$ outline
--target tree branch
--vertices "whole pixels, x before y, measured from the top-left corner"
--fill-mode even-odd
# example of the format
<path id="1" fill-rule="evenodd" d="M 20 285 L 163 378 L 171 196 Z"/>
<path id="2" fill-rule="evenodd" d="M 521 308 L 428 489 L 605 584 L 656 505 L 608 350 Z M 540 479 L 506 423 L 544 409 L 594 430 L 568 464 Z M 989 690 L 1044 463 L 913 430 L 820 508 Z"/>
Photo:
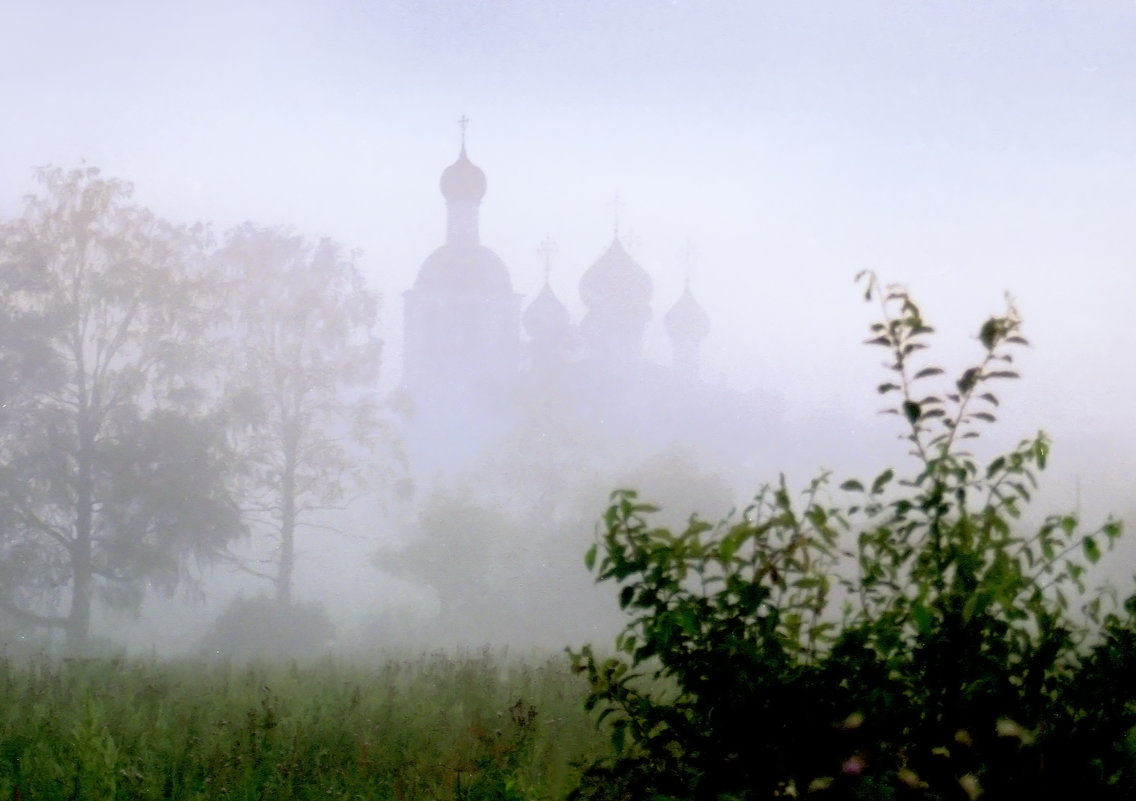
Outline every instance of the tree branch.
<path id="1" fill-rule="evenodd" d="M 58 628 L 66 628 L 69 621 L 64 617 L 43 615 L 25 610 L 6 598 L 0 596 L 0 610 L 11 615 L 22 622 L 40 626 Z"/>

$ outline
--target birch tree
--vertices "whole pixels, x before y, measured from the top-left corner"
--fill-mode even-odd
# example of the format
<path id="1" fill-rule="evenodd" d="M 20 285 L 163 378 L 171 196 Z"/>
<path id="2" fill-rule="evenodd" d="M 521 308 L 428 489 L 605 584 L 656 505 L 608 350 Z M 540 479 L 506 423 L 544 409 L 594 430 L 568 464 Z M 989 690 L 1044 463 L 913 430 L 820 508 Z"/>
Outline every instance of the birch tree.
<path id="1" fill-rule="evenodd" d="M 205 231 L 169 223 L 131 202 L 131 185 L 104 177 L 93 166 L 72 170 L 45 168 L 38 171 L 39 192 L 27 199 L 24 215 L 0 227 L 0 402 L 0 610 L 22 623 L 64 630 L 68 649 L 80 652 L 88 642 L 94 605 L 137 606 L 147 585 L 171 591 L 186 579 L 191 561 L 208 559 L 239 531 L 240 519 L 227 491 L 224 441 L 219 420 L 210 413 L 202 363 L 211 324 L 216 321 L 204 255 Z"/>
<path id="2" fill-rule="evenodd" d="M 297 532 L 317 524 L 320 513 L 345 506 L 363 486 L 370 451 L 384 434 L 375 400 L 382 345 L 374 334 L 379 300 L 366 286 L 349 253 L 327 238 L 313 244 L 287 230 L 247 224 L 230 232 L 219 256 L 235 312 L 229 350 L 229 408 L 244 466 L 244 511 L 254 530 L 271 539 L 272 548 L 252 560 L 241 560 L 242 568 L 272 582 L 280 607 L 290 606 L 297 559 Z"/>

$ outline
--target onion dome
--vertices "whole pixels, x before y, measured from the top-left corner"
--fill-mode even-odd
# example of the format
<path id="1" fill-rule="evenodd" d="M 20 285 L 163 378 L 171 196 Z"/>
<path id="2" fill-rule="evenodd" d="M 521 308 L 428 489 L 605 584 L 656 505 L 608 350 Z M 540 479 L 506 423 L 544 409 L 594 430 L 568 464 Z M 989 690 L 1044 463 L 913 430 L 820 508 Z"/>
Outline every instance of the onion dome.
<path id="1" fill-rule="evenodd" d="M 458 159 L 443 171 L 440 181 L 440 189 L 447 203 L 463 203 L 478 204 L 484 196 L 487 188 L 487 182 L 484 172 L 469 160 L 463 145 Z"/>
<path id="2" fill-rule="evenodd" d="M 664 317 L 664 326 L 669 337 L 674 341 L 700 342 L 708 335 L 711 326 L 709 317 L 703 308 L 694 298 L 687 283 L 682 295 Z"/>
<path id="3" fill-rule="evenodd" d="M 487 247 L 480 245 L 466 245 L 449 243 L 438 248 L 423 262 L 414 285 L 415 290 L 444 293 L 473 293 L 481 295 L 508 295 L 512 293 L 512 285 L 508 269 L 499 256 Z"/>
<path id="4" fill-rule="evenodd" d="M 599 306 L 625 308 L 649 305 L 653 287 L 650 275 L 631 258 L 617 237 L 607 250 L 583 275 L 580 282 L 580 294 L 584 303 L 590 308 Z"/>
<path id="5" fill-rule="evenodd" d="M 571 323 L 567 309 L 552 290 L 550 284 L 546 281 L 540 292 L 523 312 L 522 321 L 525 331 L 533 342 L 556 343 L 566 341 L 571 335 Z"/>

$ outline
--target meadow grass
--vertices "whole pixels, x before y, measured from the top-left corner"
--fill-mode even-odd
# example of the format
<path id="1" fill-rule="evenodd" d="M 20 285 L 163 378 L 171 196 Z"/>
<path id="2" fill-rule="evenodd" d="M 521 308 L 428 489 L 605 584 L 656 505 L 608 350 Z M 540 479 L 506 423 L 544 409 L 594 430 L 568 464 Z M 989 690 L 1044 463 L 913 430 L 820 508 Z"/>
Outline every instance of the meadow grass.
<path id="1" fill-rule="evenodd" d="M 456 799 L 563 799 L 575 780 L 574 763 L 603 753 L 607 739 L 582 708 L 587 684 L 570 674 L 565 656 L 520 660 L 485 651 L 385 659 L 370 665 L 360 660 L 248 664 L 124 659 L 0 661 L 0 799 L 178 799 L 265 799 Z"/>

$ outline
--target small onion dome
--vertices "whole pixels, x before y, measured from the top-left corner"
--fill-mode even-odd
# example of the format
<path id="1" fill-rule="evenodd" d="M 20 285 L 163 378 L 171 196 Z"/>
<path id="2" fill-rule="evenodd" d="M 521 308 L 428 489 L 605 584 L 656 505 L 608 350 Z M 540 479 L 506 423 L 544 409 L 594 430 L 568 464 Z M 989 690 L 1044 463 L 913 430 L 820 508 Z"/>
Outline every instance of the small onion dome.
<path id="1" fill-rule="evenodd" d="M 463 146 L 458 159 L 443 171 L 440 181 L 440 189 L 447 203 L 479 203 L 485 194 L 487 186 L 487 182 L 484 172 L 469 160 Z"/>
<path id="2" fill-rule="evenodd" d="M 522 313 L 522 323 L 531 340 L 542 342 L 557 342 L 565 339 L 571 335 L 571 323 L 567 309 L 557 297 L 546 280 L 542 289 Z"/>
<path id="3" fill-rule="evenodd" d="M 696 301 L 687 285 L 679 299 L 664 317 L 664 323 L 668 336 L 673 340 L 695 342 L 701 341 L 708 335 L 711 326 L 709 317 L 700 304 Z"/>
<path id="4" fill-rule="evenodd" d="M 422 263 L 413 289 L 446 293 L 458 292 L 501 295 L 512 293 L 512 285 L 507 267 L 496 253 L 483 245 L 468 246 L 447 244 L 438 248 Z"/>
<path id="5" fill-rule="evenodd" d="M 580 297 L 588 307 L 604 306 L 624 308 L 649 304 L 653 288 L 650 275 L 629 256 L 619 239 L 615 238 L 610 246 L 584 274 L 580 282 Z"/>

